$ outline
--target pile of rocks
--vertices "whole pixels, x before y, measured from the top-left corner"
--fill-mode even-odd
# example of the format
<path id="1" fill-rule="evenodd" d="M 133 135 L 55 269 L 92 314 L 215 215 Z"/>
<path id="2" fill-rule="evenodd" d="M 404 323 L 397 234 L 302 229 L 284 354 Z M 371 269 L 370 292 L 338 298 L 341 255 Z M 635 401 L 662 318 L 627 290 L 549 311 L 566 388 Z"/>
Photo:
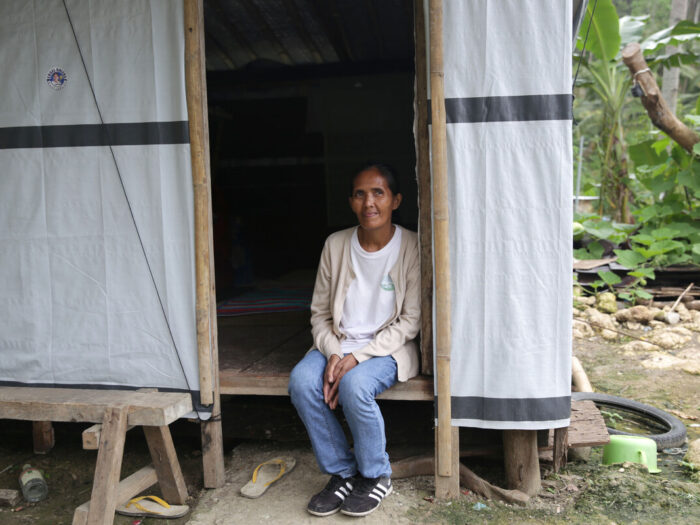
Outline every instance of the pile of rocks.
<path id="1" fill-rule="evenodd" d="M 609 341 L 617 341 L 625 337 L 624 332 L 631 333 L 644 340 L 635 340 L 622 347 L 626 350 L 638 351 L 642 350 L 679 349 L 692 340 L 693 332 L 700 332 L 700 311 L 690 310 L 681 302 L 672 310 L 670 304 L 660 307 L 639 305 L 618 310 L 618 304 L 614 294 L 606 292 L 593 296 L 578 296 L 574 298 L 573 338 L 585 339 L 598 335 Z"/>

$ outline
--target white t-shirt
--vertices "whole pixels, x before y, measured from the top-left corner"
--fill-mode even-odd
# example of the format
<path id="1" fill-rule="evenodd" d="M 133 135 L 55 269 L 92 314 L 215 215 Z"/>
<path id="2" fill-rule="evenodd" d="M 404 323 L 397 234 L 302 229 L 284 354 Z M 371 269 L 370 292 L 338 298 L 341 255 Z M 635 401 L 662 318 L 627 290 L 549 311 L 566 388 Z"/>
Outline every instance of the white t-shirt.
<path id="1" fill-rule="evenodd" d="M 395 308 L 395 289 L 389 273 L 397 261 L 401 244 L 401 228 L 396 228 L 391 240 L 381 249 L 375 252 L 365 251 L 360 245 L 356 228 L 351 240 L 351 261 L 356 277 L 350 285 L 345 299 L 342 316 L 339 326 L 341 331 L 347 338 L 341 342 L 342 351 L 346 354 L 363 347 L 372 341 L 378 329 L 393 315 Z"/>

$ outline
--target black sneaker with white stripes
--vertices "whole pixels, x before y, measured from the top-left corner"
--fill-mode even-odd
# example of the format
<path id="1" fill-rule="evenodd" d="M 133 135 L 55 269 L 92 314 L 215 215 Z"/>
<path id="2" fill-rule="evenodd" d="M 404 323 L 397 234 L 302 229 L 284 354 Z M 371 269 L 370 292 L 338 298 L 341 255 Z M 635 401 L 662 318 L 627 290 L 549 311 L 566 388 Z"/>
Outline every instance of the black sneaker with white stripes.
<path id="1" fill-rule="evenodd" d="M 354 478 L 342 478 L 337 475 L 332 475 L 324 489 L 320 492 L 312 497 L 307 506 L 307 511 L 312 514 L 318 516 L 327 516 L 336 513 L 340 508 L 346 498 L 353 491 Z"/>
<path id="2" fill-rule="evenodd" d="M 347 515 L 361 517 L 369 514 L 378 508 L 382 500 L 392 492 L 392 485 L 390 477 L 368 478 L 361 477 L 356 479 L 355 487 L 351 494 L 345 500 L 340 508 L 341 512 Z"/>

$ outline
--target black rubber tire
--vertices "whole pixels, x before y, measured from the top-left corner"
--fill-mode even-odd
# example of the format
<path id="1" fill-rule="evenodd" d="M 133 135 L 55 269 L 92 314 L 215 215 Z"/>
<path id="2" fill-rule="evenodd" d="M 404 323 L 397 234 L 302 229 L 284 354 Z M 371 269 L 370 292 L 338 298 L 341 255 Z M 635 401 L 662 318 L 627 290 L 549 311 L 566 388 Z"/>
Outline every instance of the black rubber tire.
<path id="1" fill-rule="evenodd" d="M 638 413 L 645 417 L 656 421 L 666 428 L 666 432 L 659 434 L 637 434 L 621 431 L 608 427 L 608 432 L 612 435 L 639 435 L 650 438 L 656 442 L 658 451 L 668 448 L 681 447 L 686 441 L 686 427 L 678 418 L 658 408 L 625 398 L 600 393 L 572 392 L 572 400 L 591 400 L 598 406 L 603 405 Z"/>

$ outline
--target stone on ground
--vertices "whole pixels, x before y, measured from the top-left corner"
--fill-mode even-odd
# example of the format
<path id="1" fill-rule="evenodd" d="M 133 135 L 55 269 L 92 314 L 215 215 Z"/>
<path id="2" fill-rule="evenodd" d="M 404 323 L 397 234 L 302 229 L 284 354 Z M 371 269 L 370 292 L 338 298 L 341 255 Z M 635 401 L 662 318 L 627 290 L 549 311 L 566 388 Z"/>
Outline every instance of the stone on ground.
<path id="1" fill-rule="evenodd" d="M 603 292 L 598 295 L 596 303 L 596 308 L 602 312 L 607 313 L 613 313 L 617 312 L 617 299 L 615 295 L 611 292 Z"/>

